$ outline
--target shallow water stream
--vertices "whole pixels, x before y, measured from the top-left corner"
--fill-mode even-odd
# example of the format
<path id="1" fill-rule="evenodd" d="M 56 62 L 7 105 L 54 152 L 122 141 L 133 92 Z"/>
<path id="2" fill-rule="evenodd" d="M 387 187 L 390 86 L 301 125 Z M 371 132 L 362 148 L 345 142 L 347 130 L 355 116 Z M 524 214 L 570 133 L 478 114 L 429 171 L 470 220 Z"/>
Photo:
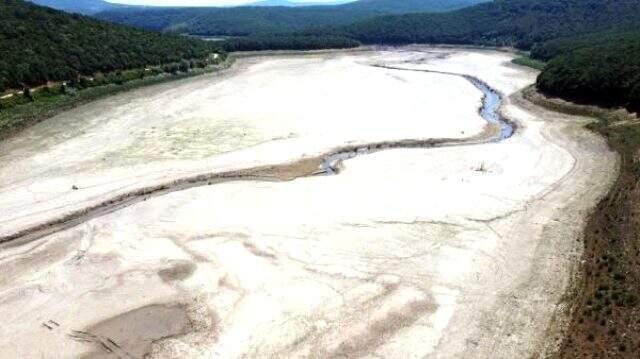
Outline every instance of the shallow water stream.
<path id="1" fill-rule="evenodd" d="M 502 95 L 497 91 L 481 80 L 475 77 L 467 75 L 435 71 L 400 68 L 381 65 L 375 65 L 373 66 L 392 70 L 425 72 L 436 73 L 453 76 L 458 76 L 467 80 L 483 93 L 482 105 L 479 111 L 480 116 L 490 123 L 500 125 L 500 134 L 494 138 L 492 138 L 487 142 L 497 142 L 508 138 L 512 136 L 515 130 L 513 125 L 503 118 L 499 111 L 503 101 Z M 332 175 L 337 173 L 342 162 L 355 157 L 372 153 L 388 149 L 407 148 L 430 148 L 448 141 L 431 139 L 429 140 L 402 141 L 374 144 L 369 144 L 346 149 L 332 154 L 324 158 L 321 166 L 323 174 Z"/>

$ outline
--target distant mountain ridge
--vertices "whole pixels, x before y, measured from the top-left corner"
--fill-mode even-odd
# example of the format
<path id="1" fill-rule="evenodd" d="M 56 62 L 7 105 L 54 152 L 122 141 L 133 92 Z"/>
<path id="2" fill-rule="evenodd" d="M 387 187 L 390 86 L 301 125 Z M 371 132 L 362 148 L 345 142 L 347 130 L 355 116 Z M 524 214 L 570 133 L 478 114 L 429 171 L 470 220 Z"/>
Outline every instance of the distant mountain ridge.
<path id="1" fill-rule="evenodd" d="M 28 0 L 38 5 L 44 6 L 72 13 L 76 13 L 89 15 L 98 13 L 103 11 L 112 10 L 124 7 L 124 5 L 113 4 L 102 0 Z"/>
<path id="2" fill-rule="evenodd" d="M 224 8 L 201 7 L 197 8 L 154 8 L 150 7 L 138 8 L 114 9 L 99 13 L 95 16 L 108 21 L 134 26 L 145 29 L 157 31 L 174 31 L 191 34 L 215 36 L 221 35 L 232 36 L 239 36 L 273 34 L 301 31 L 314 28 L 341 26 L 383 15 L 425 12 L 439 12 L 448 11 L 489 1 L 490 0 L 362 0 L 341 5 L 303 6 L 284 7 L 262 6 L 243 6 Z"/>
<path id="3" fill-rule="evenodd" d="M 348 8 L 398 14 L 399 13 L 422 12 L 443 12 L 472 6 L 481 3 L 490 1 L 492 0 L 361 0 L 343 5 L 343 8 Z"/>
<path id="4" fill-rule="evenodd" d="M 240 5 L 243 6 L 274 6 L 293 7 L 316 6 L 329 6 L 340 5 L 356 1 L 358 0 L 342 0 L 322 2 L 299 2 L 284 0 L 264 0 L 251 3 Z"/>

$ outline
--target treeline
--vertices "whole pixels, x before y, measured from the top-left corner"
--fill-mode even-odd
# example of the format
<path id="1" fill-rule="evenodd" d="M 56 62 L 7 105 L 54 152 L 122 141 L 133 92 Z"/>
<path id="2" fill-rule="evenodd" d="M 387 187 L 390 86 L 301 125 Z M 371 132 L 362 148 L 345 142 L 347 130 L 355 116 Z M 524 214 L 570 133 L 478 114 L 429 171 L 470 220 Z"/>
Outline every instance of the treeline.
<path id="1" fill-rule="evenodd" d="M 290 35 L 272 35 L 270 36 L 258 36 L 243 38 L 229 39 L 223 43 L 224 49 L 229 52 L 242 51 L 279 50 L 308 50 L 331 49 L 341 49 L 354 48 L 360 46 L 359 42 L 352 39 L 340 36 L 312 36 Z"/>
<path id="2" fill-rule="evenodd" d="M 26 86 L 36 86 L 52 81 L 61 81 L 75 79 L 81 76 L 90 76 L 98 72 L 107 73 L 123 70 L 176 63 L 186 60 L 198 59 L 208 61 L 212 52 L 220 51 L 216 44 L 174 35 L 159 34 L 122 26 L 118 26 L 79 15 L 73 15 L 31 4 L 21 0 L 3 0 L 0 4 L 0 93 L 8 88 L 22 88 Z"/>
<path id="3" fill-rule="evenodd" d="M 175 63 L 167 63 L 159 66 L 136 68 L 128 70 L 118 70 L 106 73 L 98 72 L 90 76 L 86 76 L 82 75 L 59 82 L 47 83 L 36 88 L 25 87 L 20 91 L 17 92 L 13 91 L 7 96 L 0 97 L 0 110 L 5 109 L 43 99 L 54 99 L 59 95 L 70 95 L 75 96 L 81 91 L 96 87 L 103 87 L 107 85 L 121 85 L 145 81 L 151 78 L 161 77 L 158 75 L 188 75 L 198 71 L 203 71 L 212 64 L 219 64 L 226 59 L 226 54 L 221 54 L 216 57 L 212 55 L 209 59 L 182 60 Z"/>
<path id="4" fill-rule="evenodd" d="M 537 87 L 545 93 L 582 103 L 593 103 L 605 106 L 623 106 L 633 111 L 640 111 L 640 29 L 632 32 L 627 31 L 619 33 L 606 32 L 576 39 L 560 39 L 538 49 L 538 56 L 554 56 L 537 80 Z"/>

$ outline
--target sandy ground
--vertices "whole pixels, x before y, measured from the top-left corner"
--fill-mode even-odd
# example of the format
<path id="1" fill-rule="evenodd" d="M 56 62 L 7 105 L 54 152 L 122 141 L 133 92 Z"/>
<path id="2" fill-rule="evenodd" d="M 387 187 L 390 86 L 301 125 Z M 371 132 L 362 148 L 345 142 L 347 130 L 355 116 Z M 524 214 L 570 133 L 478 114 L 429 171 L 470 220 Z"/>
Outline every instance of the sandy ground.
<path id="1" fill-rule="evenodd" d="M 20 246 L 5 244 L 0 253 L 0 317 L 0 357 L 150 357 L 154 358 L 327 357 L 443 358 L 460 357 L 511 358 L 541 353 L 553 344 L 551 324 L 580 253 L 579 234 L 585 215 L 614 179 L 617 161 L 601 139 L 581 128 L 586 120 L 547 112 L 522 102 L 516 92 L 534 81 L 536 73 L 509 65 L 510 54 L 488 51 L 416 48 L 349 54 L 250 59 L 222 78 L 208 77 L 140 90 L 91 104 L 38 125 L 20 137 L 0 145 L 0 236 L 8 235 L 115 194 L 190 174 L 235 169 L 312 157 L 344 144 L 417 138 L 475 138 L 483 135 L 486 124 L 477 114 L 481 93 L 465 80 L 454 76 L 369 67 L 374 63 L 475 75 L 510 97 L 502 111 L 520 127 L 513 138 L 497 143 L 430 149 L 395 149 L 349 160 L 339 175 L 301 178 L 290 182 L 247 181 L 194 188 L 156 197 Z"/>

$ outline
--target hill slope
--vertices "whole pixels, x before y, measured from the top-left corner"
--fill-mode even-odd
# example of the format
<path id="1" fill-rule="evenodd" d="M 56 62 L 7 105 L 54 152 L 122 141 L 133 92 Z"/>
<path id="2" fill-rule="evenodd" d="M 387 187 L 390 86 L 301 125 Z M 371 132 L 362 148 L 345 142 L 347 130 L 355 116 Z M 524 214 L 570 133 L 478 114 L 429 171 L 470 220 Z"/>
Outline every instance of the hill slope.
<path id="1" fill-rule="evenodd" d="M 640 1 L 636 0 L 497 0 L 492 2 L 443 14 L 414 14 L 386 16 L 365 21 L 346 27 L 341 31 L 365 43 L 464 43 L 491 45 L 505 45 L 528 49 L 536 43 L 560 37 L 624 26 L 640 25 Z"/>
<path id="2" fill-rule="evenodd" d="M 7 87 L 16 88 L 26 85 L 37 85 L 52 80 L 66 80 L 74 78 L 81 74 L 89 75 L 99 71 L 110 71 L 178 61 L 182 59 L 205 58 L 213 51 L 213 44 L 177 36 L 163 35 L 115 25 L 78 15 L 73 15 L 31 4 L 21 0 L 3 0 L 0 4 L 0 91 Z"/>
<path id="3" fill-rule="evenodd" d="M 227 8 L 132 8 L 120 10 L 108 11 L 97 14 L 100 19 L 156 31 L 178 31 L 192 34 L 241 36 L 248 35 L 292 32 L 327 26 L 340 26 L 381 15 L 395 13 L 435 11 L 446 11 L 487 1 L 487 0 L 363 0 L 343 5 L 327 6 L 279 7 L 250 6 Z"/>

